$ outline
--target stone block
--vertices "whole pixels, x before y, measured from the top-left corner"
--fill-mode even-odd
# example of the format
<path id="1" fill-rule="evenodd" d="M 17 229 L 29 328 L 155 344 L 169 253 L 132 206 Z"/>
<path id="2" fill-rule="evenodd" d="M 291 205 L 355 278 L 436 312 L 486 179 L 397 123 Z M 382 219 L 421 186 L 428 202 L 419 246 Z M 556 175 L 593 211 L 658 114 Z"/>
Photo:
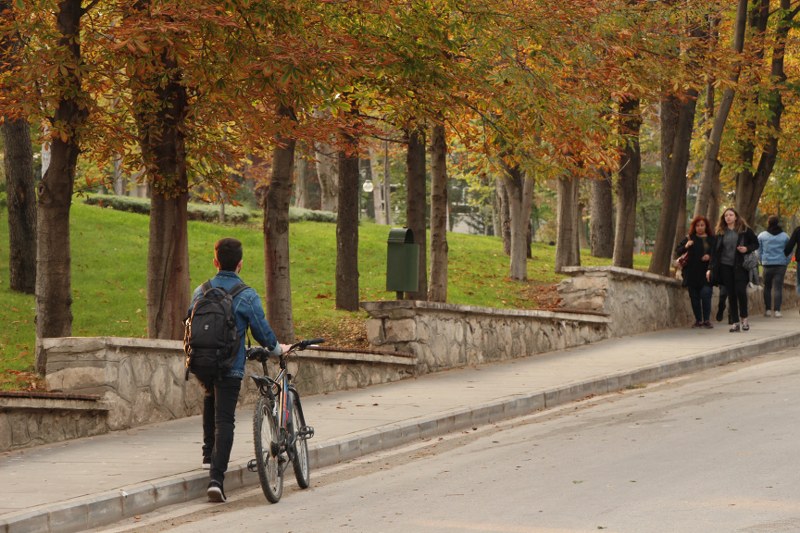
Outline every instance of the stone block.
<path id="1" fill-rule="evenodd" d="M 383 326 L 383 320 L 372 318 L 366 320 L 366 334 L 369 343 L 374 346 L 379 346 L 384 343 Z"/>
<path id="2" fill-rule="evenodd" d="M 411 318 L 404 318 L 399 320 L 387 321 L 384 326 L 386 339 L 386 342 L 405 342 L 417 340 L 417 329 L 415 319 Z"/>

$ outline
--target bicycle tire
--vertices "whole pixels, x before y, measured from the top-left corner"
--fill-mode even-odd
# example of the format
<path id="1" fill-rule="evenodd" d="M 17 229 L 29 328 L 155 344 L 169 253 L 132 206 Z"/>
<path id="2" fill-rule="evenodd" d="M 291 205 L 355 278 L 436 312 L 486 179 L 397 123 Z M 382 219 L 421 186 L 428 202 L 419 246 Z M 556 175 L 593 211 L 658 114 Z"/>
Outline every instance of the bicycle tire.
<path id="1" fill-rule="evenodd" d="M 292 400 L 291 408 L 292 407 L 291 416 L 294 452 L 292 458 L 293 468 L 298 485 L 302 489 L 307 489 L 310 485 L 310 472 L 308 452 L 307 439 L 299 437 L 299 430 L 305 426 L 305 422 L 303 418 L 299 403 L 299 399 L 296 393 L 290 393 Z"/>
<path id="2" fill-rule="evenodd" d="M 281 499 L 283 487 L 283 470 L 280 465 L 279 434 L 269 399 L 261 395 L 256 404 L 253 422 L 253 430 L 257 469 L 262 490 L 269 503 L 276 503 Z"/>

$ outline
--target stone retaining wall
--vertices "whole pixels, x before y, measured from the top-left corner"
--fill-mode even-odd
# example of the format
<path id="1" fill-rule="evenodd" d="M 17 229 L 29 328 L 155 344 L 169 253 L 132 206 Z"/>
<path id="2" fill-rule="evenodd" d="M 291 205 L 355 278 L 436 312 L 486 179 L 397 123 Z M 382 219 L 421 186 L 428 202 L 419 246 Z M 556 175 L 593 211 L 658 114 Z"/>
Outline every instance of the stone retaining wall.
<path id="1" fill-rule="evenodd" d="M 198 414 L 202 411 L 202 390 L 194 377 L 186 381 L 182 342 L 158 340 L 104 337 L 98 338 L 70 338 L 43 339 L 41 345 L 47 356 L 47 390 L 96 395 L 101 398 L 108 412 L 106 424 L 108 430 L 118 430 Z M 309 348 L 290 360 L 289 368 L 300 393 L 308 395 L 371 385 L 405 378 L 413 374 L 414 360 L 400 355 Z M 258 393 L 252 381 L 246 378 L 240 397 L 240 403 L 252 403 Z M 247 374 L 262 372 L 259 363 L 248 362 Z M 275 369 L 270 367 L 271 376 Z"/>
<path id="2" fill-rule="evenodd" d="M 108 408 L 95 397 L 47 393 L 3 392 L 0 395 L 0 452 L 15 449 L 28 447 L 80 437 L 97 435 L 106 432 L 105 420 Z"/>
<path id="3" fill-rule="evenodd" d="M 608 314 L 611 318 L 609 329 L 611 336 L 617 337 L 664 329 L 689 326 L 694 320 L 687 289 L 676 279 L 619 267 L 566 267 L 563 272 L 572 276 L 559 284 L 558 291 L 564 307 Z M 751 286 L 748 290 L 750 315 L 763 314 L 765 310 L 763 300 L 763 287 Z M 787 274 L 784 287 L 782 308 L 794 308 L 798 306 L 794 275 Z M 719 291 L 715 287 L 711 312 L 716 313 Z"/>
<path id="4" fill-rule="evenodd" d="M 609 320 L 606 315 L 593 312 L 576 313 L 537 310 L 527 311 L 461 306 L 432 302 L 402 300 L 382 302 L 362 302 L 362 306 L 370 315 L 367 324 L 367 334 L 370 345 L 416 356 L 417 372 L 421 374 L 469 365 L 500 361 L 568 348 L 607 338 Z"/>

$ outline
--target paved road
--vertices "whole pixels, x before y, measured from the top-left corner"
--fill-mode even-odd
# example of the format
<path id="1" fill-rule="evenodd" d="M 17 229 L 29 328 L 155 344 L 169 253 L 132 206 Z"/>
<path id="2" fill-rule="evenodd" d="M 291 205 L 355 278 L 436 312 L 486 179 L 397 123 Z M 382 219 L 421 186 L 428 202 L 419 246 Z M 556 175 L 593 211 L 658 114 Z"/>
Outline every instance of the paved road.
<path id="1" fill-rule="evenodd" d="M 140 531 L 211 532 L 235 531 L 308 532 L 539 532 L 543 531 L 686 532 L 771 532 L 800 531 L 800 469 L 796 468 L 800 450 L 800 348 L 714 369 L 687 377 L 601 397 L 480 430 L 462 432 L 388 453 L 373 455 L 354 464 L 316 472 L 309 491 L 288 491 L 279 505 L 269 505 L 258 490 L 243 491 L 225 505 L 190 503 L 131 521 L 115 530 L 128 532 L 136 522 Z"/>

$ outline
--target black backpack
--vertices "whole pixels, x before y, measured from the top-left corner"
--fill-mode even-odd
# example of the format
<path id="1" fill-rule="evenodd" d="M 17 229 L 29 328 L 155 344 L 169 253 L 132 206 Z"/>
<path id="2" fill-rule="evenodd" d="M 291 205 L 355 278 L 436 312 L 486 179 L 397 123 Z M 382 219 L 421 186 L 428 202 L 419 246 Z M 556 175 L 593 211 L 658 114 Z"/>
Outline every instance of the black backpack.
<path id="1" fill-rule="evenodd" d="M 196 301 L 185 323 L 184 349 L 186 354 L 186 380 L 190 371 L 202 381 L 208 381 L 221 377 L 232 368 L 235 362 L 240 342 L 233 307 L 233 299 L 249 286 L 243 283 L 238 284 L 229 292 L 220 287 L 214 288 L 208 280 L 202 286 L 202 294 Z"/>

